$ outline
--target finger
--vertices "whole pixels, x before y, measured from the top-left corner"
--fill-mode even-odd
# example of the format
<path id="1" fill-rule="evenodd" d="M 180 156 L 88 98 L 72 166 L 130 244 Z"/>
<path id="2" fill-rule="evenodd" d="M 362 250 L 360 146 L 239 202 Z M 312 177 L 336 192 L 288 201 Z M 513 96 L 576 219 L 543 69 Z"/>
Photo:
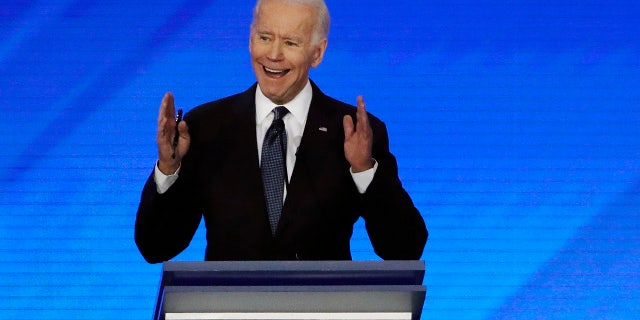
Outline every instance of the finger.
<path id="1" fill-rule="evenodd" d="M 354 125 L 352 117 L 349 115 L 345 115 L 343 118 L 343 124 L 345 136 L 345 140 L 349 138 L 353 133 L 354 129 Z"/>
<path id="2" fill-rule="evenodd" d="M 159 112 L 158 119 L 167 117 L 172 118 L 174 117 L 175 109 L 174 101 L 174 97 L 172 93 L 170 92 L 166 92 L 162 100 Z"/>
<path id="3" fill-rule="evenodd" d="M 358 95 L 357 98 L 357 103 L 358 109 L 366 107 L 365 106 L 365 104 L 364 99 L 362 95 Z"/>
<path id="4" fill-rule="evenodd" d="M 367 113 L 365 104 L 364 99 L 360 94 L 357 98 L 357 112 L 358 128 L 356 128 L 356 130 L 361 129 L 367 129 L 368 131 L 369 125 L 369 121 Z"/>
<path id="5" fill-rule="evenodd" d="M 163 139 L 167 138 L 165 137 L 167 133 L 165 129 L 166 122 L 167 122 L 166 118 L 162 117 L 161 116 L 158 120 L 157 134 L 157 138 L 159 139 Z"/>
<path id="6" fill-rule="evenodd" d="M 173 144 L 173 138 L 171 142 L 172 143 L 171 147 L 172 152 L 176 156 L 178 163 L 182 157 L 187 151 L 189 147 L 190 143 L 190 136 L 188 130 L 188 126 L 185 120 L 179 122 L 177 126 L 178 130 L 176 134 L 179 140 L 177 145 L 175 147 L 175 151 Z"/>
<path id="7" fill-rule="evenodd" d="M 158 146 L 162 149 L 166 148 L 170 144 L 173 137 L 175 131 L 174 114 L 175 110 L 173 93 L 167 92 L 164 96 L 161 103 L 158 116 L 157 140 Z"/>

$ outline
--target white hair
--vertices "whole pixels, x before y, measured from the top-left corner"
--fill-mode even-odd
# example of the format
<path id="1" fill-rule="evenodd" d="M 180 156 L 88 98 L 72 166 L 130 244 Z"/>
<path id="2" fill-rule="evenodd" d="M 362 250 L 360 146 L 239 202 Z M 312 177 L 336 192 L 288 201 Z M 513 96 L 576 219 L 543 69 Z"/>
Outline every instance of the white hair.
<path id="1" fill-rule="evenodd" d="M 313 6 L 316 10 L 317 14 L 317 20 L 314 26 L 314 33 L 312 37 L 312 42 L 317 43 L 322 40 L 328 38 L 329 31 L 330 27 L 330 17 L 328 9 L 324 0 L 277 0 L 284 2 Z M 253 21 L 251 25 L 251 29 L 253 30 L 254 24 L 259 12 L 260 7 L 263 2 L 268 0 L 257 0 L 253 13 Z"/>

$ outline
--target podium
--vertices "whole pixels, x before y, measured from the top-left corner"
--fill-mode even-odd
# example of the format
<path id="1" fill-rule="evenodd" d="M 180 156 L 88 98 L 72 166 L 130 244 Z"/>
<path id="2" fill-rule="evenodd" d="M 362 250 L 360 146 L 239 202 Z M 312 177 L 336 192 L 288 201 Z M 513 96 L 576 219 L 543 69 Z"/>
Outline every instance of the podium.
<path id="1" fill-rule="evenodd" d="M 420 317 L 426 294 L 426 287 L 422 285 L 425 269 L 424 262 L 420 261 L 227 261 L 223 262 L 164 262 L 163 269 L 153 320 L 237 319 L 284 320 L 311 320 L 329 319 L 352 320 L 358 319 L 375 320 L 416 320 Z"/>

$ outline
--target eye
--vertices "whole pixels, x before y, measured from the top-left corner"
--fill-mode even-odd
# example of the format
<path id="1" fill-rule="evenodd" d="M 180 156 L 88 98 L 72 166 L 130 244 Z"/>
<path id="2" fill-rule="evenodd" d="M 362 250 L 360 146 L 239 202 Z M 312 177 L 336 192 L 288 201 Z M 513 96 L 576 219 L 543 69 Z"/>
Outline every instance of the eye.
<path id="1" fill-rule="evenodd" d="M 294 41 L 290 40 L 286 40 L 285 43 L 285 45 L 290 46 L 297 47 L 298 45 L 298 43 Z"/>
<path id="2" fill-rule="evenodd" d="M 262 41 L 269 41 L 270 39 L 271 38 L 267 35 L 259 35 L 259 39 Z"/>

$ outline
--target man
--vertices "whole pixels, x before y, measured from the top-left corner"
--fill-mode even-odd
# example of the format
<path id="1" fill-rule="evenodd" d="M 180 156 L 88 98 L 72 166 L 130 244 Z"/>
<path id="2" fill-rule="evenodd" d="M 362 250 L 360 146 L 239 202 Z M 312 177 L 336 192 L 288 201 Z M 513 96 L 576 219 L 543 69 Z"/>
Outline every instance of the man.
<path id="1" fill-rule="evenodd" d="M 145 259 L 152 263 L 170 260 L 188 246 L 203 215 L 207 231 L 205 260 L 351 260 L 350 241 L 354 224 L 360 216 L 364 218 L 367 231 L 375 251 L 382 259 L 420 259 L 427 237 L 423 219 L 399 181 L 396 160 L 389 151 L 386 128 L 380 120 L 366 113 L 363 97 L 358 97 L 356 108 L 328 97 L 309 79 L 309 69 L 320 64 L 327 46 L 329 18 L 326 6 L 322 0 L 259 0 L 255 7 L 249 47 L 257 83 L 244 92 L 199 106 L 190 111 L 176 129 L 174 99 L 168 92 L 162 100 L 159 114 L 157 139 L 159 159 L 143 190 L 136 220 L 135 233 L 136 244 Z"/>

